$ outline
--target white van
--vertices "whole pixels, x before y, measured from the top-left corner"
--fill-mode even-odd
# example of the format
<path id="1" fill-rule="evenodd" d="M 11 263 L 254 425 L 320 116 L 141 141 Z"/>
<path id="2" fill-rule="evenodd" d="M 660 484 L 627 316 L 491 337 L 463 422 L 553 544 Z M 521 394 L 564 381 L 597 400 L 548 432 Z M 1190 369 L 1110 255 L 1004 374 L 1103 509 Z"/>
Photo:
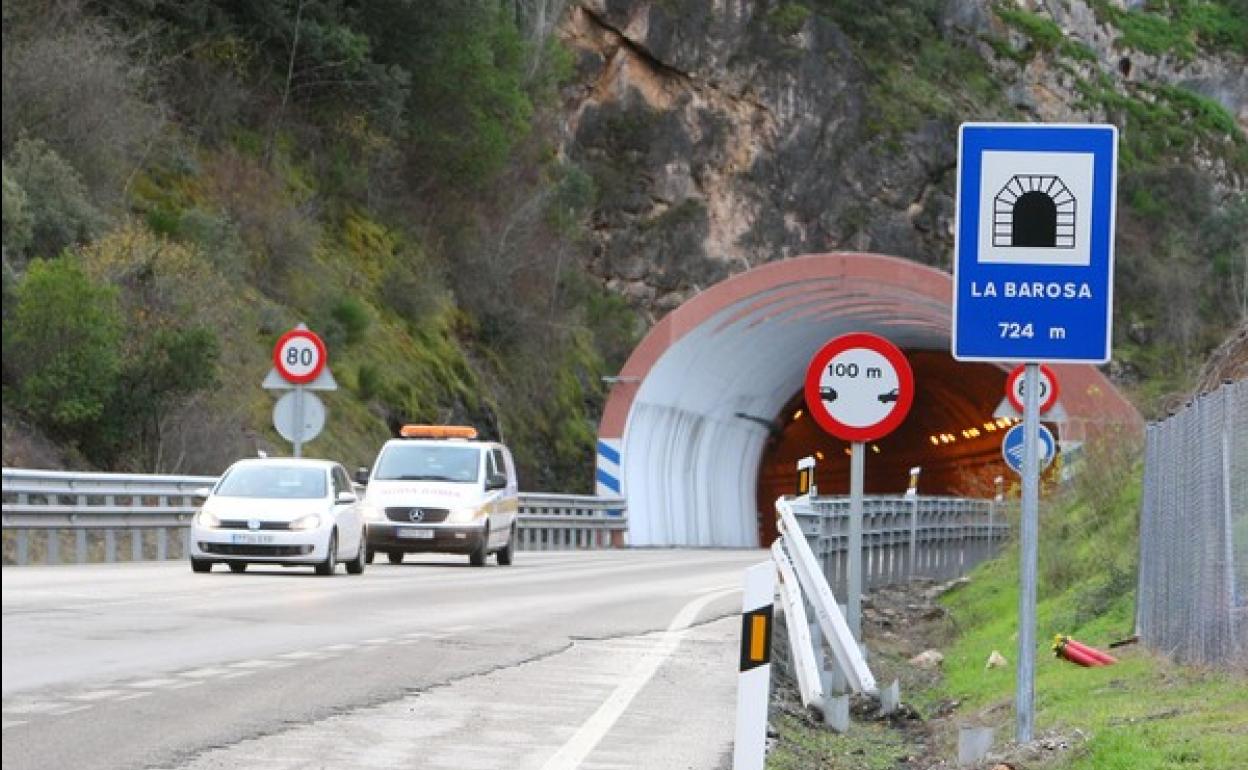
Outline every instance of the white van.
<path id="1" fill-rule="evenodd" d="M 489 553 L 495 554 L 499 565 L 511 565 L 514 556 L 519 498 L 514 462 L 510 451 L 502 443 L 477 441 L 475 428 L 463 426 L 404 425 L 400 437 L 384 444 L 369 474 L 362 468 L 358 480 L 368 484 L 362 507 L 367 524 L 367 559 L 370 563 L 378 552 L 385 553 L 392 564 L 400 564 L 407 553 L 443 552 L 468 555 L 473 566 L 483 566 Z"/>

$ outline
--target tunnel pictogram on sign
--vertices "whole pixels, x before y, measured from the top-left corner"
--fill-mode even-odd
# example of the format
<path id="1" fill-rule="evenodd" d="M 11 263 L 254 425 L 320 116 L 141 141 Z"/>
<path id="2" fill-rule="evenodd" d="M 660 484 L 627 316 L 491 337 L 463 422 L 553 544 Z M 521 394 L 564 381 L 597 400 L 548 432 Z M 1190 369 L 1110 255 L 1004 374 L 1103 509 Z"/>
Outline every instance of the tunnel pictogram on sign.
<path id="1" fill-rule="evenodd" d="M 1031 247 L 1073 249 L 1076 243 L 1077 200 L 1060 177 L 1050 174 L 1015 174 L 994 198 L 992 243 L 994 247 Z"/>

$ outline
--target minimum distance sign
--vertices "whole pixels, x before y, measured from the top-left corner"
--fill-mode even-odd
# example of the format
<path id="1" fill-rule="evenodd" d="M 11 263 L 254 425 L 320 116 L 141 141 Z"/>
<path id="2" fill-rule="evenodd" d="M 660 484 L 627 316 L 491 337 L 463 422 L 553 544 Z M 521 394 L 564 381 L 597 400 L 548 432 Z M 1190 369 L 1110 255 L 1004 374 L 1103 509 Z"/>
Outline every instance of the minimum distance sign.
<path id="1" fill-rule="evenodd" d="M 274 365 L 279 374 L 288 382 L 298 385 L 310 383 L 317 378 L 325 367 L 327 362 L 327 352 L 324 343 L 318 335 L 305 328 L 296 328 L 287 332 L 278 340 L 273 352 Z"/>
<path id="2" fill-rule="evenodd" d="M 809 365 L 804 386 L 805 401 L 815 422 L 833 436 L 848 441 L 870 441 L 883 437 L 898 427 L 910 410 L 914 396 L 914 382 L 911 368 L 902 352 L 888 340 L 870 333 L 852 333 L 831 340 L 816 353 Z"/>

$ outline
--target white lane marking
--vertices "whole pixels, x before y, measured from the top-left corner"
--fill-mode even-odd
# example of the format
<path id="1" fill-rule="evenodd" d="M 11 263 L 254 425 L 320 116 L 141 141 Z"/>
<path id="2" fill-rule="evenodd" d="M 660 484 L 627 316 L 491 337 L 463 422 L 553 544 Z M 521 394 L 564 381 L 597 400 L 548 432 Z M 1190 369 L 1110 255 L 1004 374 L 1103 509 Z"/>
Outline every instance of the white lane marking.
<path id="1" fill-rule="evenodd" d="M 253 670 L 244 669 L 235 671 L 225 674 L 220 677 L 223 680 L 234 679 L 252 675 L 257 672 Z"/>
<path id="2" fill-rule="evenodd" d="M 2 725 L 2 729 L 4 730 L 27 723 L 26 721 L 22 720 L 3 720 Z"/>
<path id="3" fill-rule="evenodd" d="M 264 659 L 250 659 L 229 664 L 232 668 L 247 669 L 251 669 L 264 668 L 277 665 L 275 661 Z"/>
<path id="4" fill-rule="evenodd" d="M 409 638 L 415 639 L 424 638 L 431 636 L 431 632 L 427 631 L 421 631 L 417 632 L 411 632 L 403 634 L 404 637 Z"/>
<path id="5" fill-rule="evenodd" d="M 358 646 L 354 644 L 335 644 L 326 646 L 320 649 L 329 652 L 344 652 L 354 649 Z"/>
<path id="6" fill-rule="evenodd" d="M 47 712 L 48 714 L 57 716 L 61 715 L 65 715 L 82 711 L 92 708 L 92 704 L 84 704 L 82 705 L 70 706 Z"/>
<path id="7" fill-rule="evenodd" d="M 166 678 L 157 678 L 127 684 L 129 687 L 139 689 L 164 688 L 179 684 L 178 680 Z"/>
<path id="8" fill-rule="evenodd" d="M 132 693 L 116 698 L 116 701 L 128 701 L 151 696 L 153 693 L 149 691 L 142 691 L 138 692 Z"/>
<path id="9" fill-rule="evenodd" d="M 116 696 L 123 695 L 124 691 L 112 689 L 101 690 L 67 696 L 71 699 L 78 701 L 95 701 L 113 698 Z"/>
<path id="10" fill-rule="evenodd" d="M 277 655 L 277 657 L 290 660 L 299 660 L 317 658 L 330 657 L 324 653 L 313 651 L 295 651 L 284 653 Z"/>
<path id="11" fill-rule="evenodd" d="M 191 680 L 168 686 L 166 689 L 171 690 L 177 690 L 184 689 L 196 686 L 200 686 L 204 684 L 204 680 Z"/>
<path id="12" fill-rule="evenodd" d="M 402 646 L 417 644 L 423 641 L 419 638 L 408 638 L 396 640 L 393 644 L 398 645 L 404 645 Z"/>
<path id="13" fill-rule="evenodd" d="M 209 667 L 179 672 L 180 676 L 196 679 L 202 679 L 215 677 L 227 673 L 229 669 Z"/>
<path id="14" fill-rule="evenodd" d="M 54 701 L 38 701 L 29 703 L 4 706 L 3 711 L 8 713 L 27 714 L 31 714 L 50 713 L 65 706 L 66 704 Z"/>
<path id="15" fill-rule="evenodd" d="M 443 634 L 460 634 L 476 630 L 478 626 L 470 625 L 459 625 L 450 627 L 443 630 Z"/>
<path id="16" fill-rule="evenodd" d="M 734 588 L 702 596 L 686 604 L 675 616 L 650 653 L 644 656 L 633 670 L 629 672 L 597 710 L 558 751 L 542 766 L 542 770 L 576 770 L 605 736 L 663 663 L 676 651 L 692 623 L 703 608 L 712 602 L 740 590 Z"/>
<path id="17" fill-rule="evenodd" d="M 381 637 L 383 638 L 378 638 L 363 640 L 362 644 L 371 646 L 382 645 L 386 644 L 392 641 L 392 639 L 388 637 Z"/>
<path id="18" fill-rule="evenodd" d="M 735 586 L 731 584 L 725 584 L 721 585 L 704 588 L 694 592 L 696 594 L 707 594 L 717 592 L 732 590 L 740 590 L 740 586 Z"/>

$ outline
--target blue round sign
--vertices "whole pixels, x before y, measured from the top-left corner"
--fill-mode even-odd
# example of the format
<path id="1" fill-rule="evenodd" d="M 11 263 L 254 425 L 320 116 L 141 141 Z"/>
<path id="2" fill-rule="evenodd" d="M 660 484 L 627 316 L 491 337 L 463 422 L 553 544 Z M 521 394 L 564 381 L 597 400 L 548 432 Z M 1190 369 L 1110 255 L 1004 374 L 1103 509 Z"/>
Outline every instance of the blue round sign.
<path id="1" fill-rule="evenodd" d="M 1024 425 L 1020 422 L 1008 430 L 1003 439 L 1002 448 L 1002 453 L 1006 463 L 1013 471 L 1021 475 L 1023 464 L 1024 440 Z M 1056 443 L 1052 433 L 1041 423 L 1038 433 L 1041 456 L 1041 472 L 1052 463 L 1056 453 Z"/>

